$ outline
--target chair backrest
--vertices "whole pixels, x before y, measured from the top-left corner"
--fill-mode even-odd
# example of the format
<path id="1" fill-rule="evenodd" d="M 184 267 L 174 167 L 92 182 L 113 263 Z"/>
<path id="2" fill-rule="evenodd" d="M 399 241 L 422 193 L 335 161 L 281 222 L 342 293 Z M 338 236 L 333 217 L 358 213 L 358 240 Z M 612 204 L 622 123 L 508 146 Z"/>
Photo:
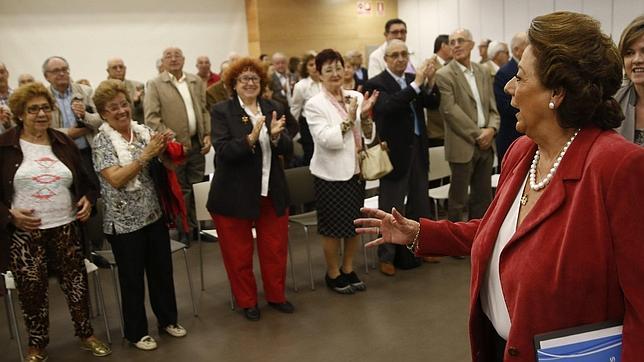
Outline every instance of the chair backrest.
<path id="1" fill-rule="evenodd" d="M 211 216 L 209 212 L 206 207 L 206 205 L 211 184 L 210 181 L 205 181 L 199 183 L 193 184 L 193 189 L 195 204 L 195 211 L 196 217 L 198 221 L 206 221 L 211 220 Z"/>
<path id="2" fill-rule="evenodd" d="M 308 166 L 301 166 L 303 167 L 292 168 L 284 170 L 290 196 L 290 203 L 294 206 L 298 206 L 315 201 L 315 194 L 313 182 L 313 177 Z"/>
<path id="3" fill-rule="evenodd" d="M 429 177 L 429 181 L 438 180 L 447 177 L 451 175 L 451 170 L 448 163 L 445 159 L 445 151 L 443 146 L 438 147 L 433 147 L 429 148 L 429 158 L 430 162 Z"/>

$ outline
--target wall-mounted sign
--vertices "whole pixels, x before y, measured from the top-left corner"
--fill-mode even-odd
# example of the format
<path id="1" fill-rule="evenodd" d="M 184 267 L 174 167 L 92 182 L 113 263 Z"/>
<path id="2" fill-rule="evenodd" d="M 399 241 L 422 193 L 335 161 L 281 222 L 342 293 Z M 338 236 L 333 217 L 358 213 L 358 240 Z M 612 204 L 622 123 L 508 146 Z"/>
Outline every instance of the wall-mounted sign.
<path id="1" fill-rule="evenodd" d="M 372 14 L 372 8 L 371 1 L 357 1 L 357 15 L 360 16 L 371 16 Z"/>

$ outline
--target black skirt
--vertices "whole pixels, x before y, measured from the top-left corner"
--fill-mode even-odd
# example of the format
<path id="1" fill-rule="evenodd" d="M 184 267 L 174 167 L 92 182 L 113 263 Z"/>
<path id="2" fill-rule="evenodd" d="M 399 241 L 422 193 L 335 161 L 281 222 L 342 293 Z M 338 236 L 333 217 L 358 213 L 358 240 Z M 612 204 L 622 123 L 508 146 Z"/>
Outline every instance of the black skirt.
<path id="1" fill-rule="evenodd" d="M 354 175 L 350 180 L 344 181 L 327 181 L 314 176 L 314 184 L 316 196 L 316 200 L 318 224 L 318 233 L 324 236 L 335 238 L 349 238 L 356 235 L 355 228 L 353 221 L 360 216 L 360 208 L 364 205 L 365 185 L 358 175 Z"/>

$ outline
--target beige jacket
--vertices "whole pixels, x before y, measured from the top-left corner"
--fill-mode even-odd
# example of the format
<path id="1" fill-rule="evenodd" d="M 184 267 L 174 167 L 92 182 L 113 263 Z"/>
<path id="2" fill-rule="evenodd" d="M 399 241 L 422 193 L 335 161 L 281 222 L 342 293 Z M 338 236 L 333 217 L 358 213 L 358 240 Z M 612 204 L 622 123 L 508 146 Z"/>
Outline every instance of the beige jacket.
<path id="1" fill-rule="evenodd" d="M 85 136 L 85 137 L 91 147 L 92 146 L 94 137 L 98 131 L 98 128 L 102 125 L 103 121 L 101 117 L 98 113 L 92 99 L 93 89 L 87 86 L 82 84 L 71 83 L 72 95 L 72 99 L 82 99 L 85 105 L 93 110 L 94 113 L 86 112 L 83 120 L 80 120 L 84 125 L 93 131 Z M 66 134 L 68 133 L 68 128 L 63 128 L 63 119 L 61 111 L 56 106 L 56 111 L 52 112 L 52 120 L 51 127 L 60 131 Z M 55 101 L 56 98 L 53 87 L 50 85 L 49 90 Z"/>
<path id="2" fill-rule="evenodd" d="M 476 145 L 476 138 L 482 133 L 477 124 L 477 112 L 475 100 L 465 76 L 455 61 L 451 61 L 449 64 L 439 70 L 436 75 L 436 81 L 441 94 L 441 103 L 439 108 L 445 122 L 445 155 L 447 162 L 464 163 L 471 161 Z M 498 131 L 500 122 L 500 118 L 496 107 L 491 78 L 485 68 L 479 64 L 471 62 L 477 85 L 485 119 L 485 128 L 491 127 Z M 494 149 L 494 141 L 491 145 Z"/>
<path id="3" fill-rule="evenodd" d="M 154 130 L 162 131 L 169 127 L 176 135 L 176 140 L 188 148 L 192 147 L 189 131 L 188 118 L 183 100 L 178 90 L 172 82 L 168 72 L 164 72 L 147 83 L 144 101 L 145 124 Z M 211 126 L 209 113 L 206 108 L 206 96 L 202 81 L 198 76 L 184 72 L 191 96 L 197 125 L 197 136 L 202 147 L 203 138 L 210 135 Z"/>
<path id="4" fill-rule="evenodd" d="M 144 110 L 143 106 L 144 102 L 144 93 L 141 97 L 138 102 L 134 103 L 134 97 L 137 91 L 137 88 L 144 89 L 144 84 L 140 82 L 132 80 L 125 79 L 124 83 L 131 101 L 132 101 L 132 119 L 136 122 L 140 124 L 144 124 Z"/>
<path id="5" fill-rule="evenodd" d="M 427 117 L 427 128 L 428 138 L 432 140 L 444 140 L 444 121 L 442 115 L 438 109 L 426 109 Z M 436 71 L 444 67 L 436 56 L 432 56 L 432 63 L 434 64 Z"/>

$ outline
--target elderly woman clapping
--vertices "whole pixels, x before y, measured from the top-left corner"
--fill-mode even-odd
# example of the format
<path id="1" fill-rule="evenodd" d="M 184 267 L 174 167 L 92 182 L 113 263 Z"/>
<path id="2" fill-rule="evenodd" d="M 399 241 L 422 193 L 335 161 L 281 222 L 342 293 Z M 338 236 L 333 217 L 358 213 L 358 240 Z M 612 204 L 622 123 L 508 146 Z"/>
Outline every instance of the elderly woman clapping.
<path id="1" fill-rule="evenodd" d="M 155 134 L 147 127 L 131 120 L 131 102 L 124 82 L 117 80 L 106 80 L 96 88 L 93 98 L 99 112 L 105 121 L 95 139 L 93 153 L 95 170 L 99 175 L 102 196 L 105 206 L 103 230 L 111 246 L 118 266 L 124 319 L 125 338 L 138 348 L 144 350 L 156 349 L 157 344 L 153 337 L 149 336 L 144 301 L 144 273 L 147 277 L 150 302 L 158 322 L 159 330 L 175 337 L 183 337 L 188 333 L 177 321 L 177 312 L 168 228 L 163 217 L 162 206 L 151 177 L 149 164 L 161 155 L 172 136 L 171 131 Z"/>
<path id="2" fill-rule="evenodd" d="M 17 89 L 12 95 L 9 102 L 17 126 L 0 136 L 0 240 L 1 270 L 6 270 L 7 264 L 15 276 L 26 325 L 29 333 L 29 349 L 25 361 L 42 361 L 48 358 L 45 349 L 49 342 L 48 329 L 48 264 L 53 264 L 58 272 L 61 287 L 67 299 L 76 334 L 82 340 L 82 348 L 90 350 L 96 356 L 105 356 L 111 353 L 110 347 L 94 337 L 89 318 L 87 277 L 79 237 L 78 222 L 88 220 L 97 192 L 81 164 L 81 155 L 73 140 L 64 134 L 50 128 L 55 102 L 47 89 L 40 83 L 31 83 Z"/>

